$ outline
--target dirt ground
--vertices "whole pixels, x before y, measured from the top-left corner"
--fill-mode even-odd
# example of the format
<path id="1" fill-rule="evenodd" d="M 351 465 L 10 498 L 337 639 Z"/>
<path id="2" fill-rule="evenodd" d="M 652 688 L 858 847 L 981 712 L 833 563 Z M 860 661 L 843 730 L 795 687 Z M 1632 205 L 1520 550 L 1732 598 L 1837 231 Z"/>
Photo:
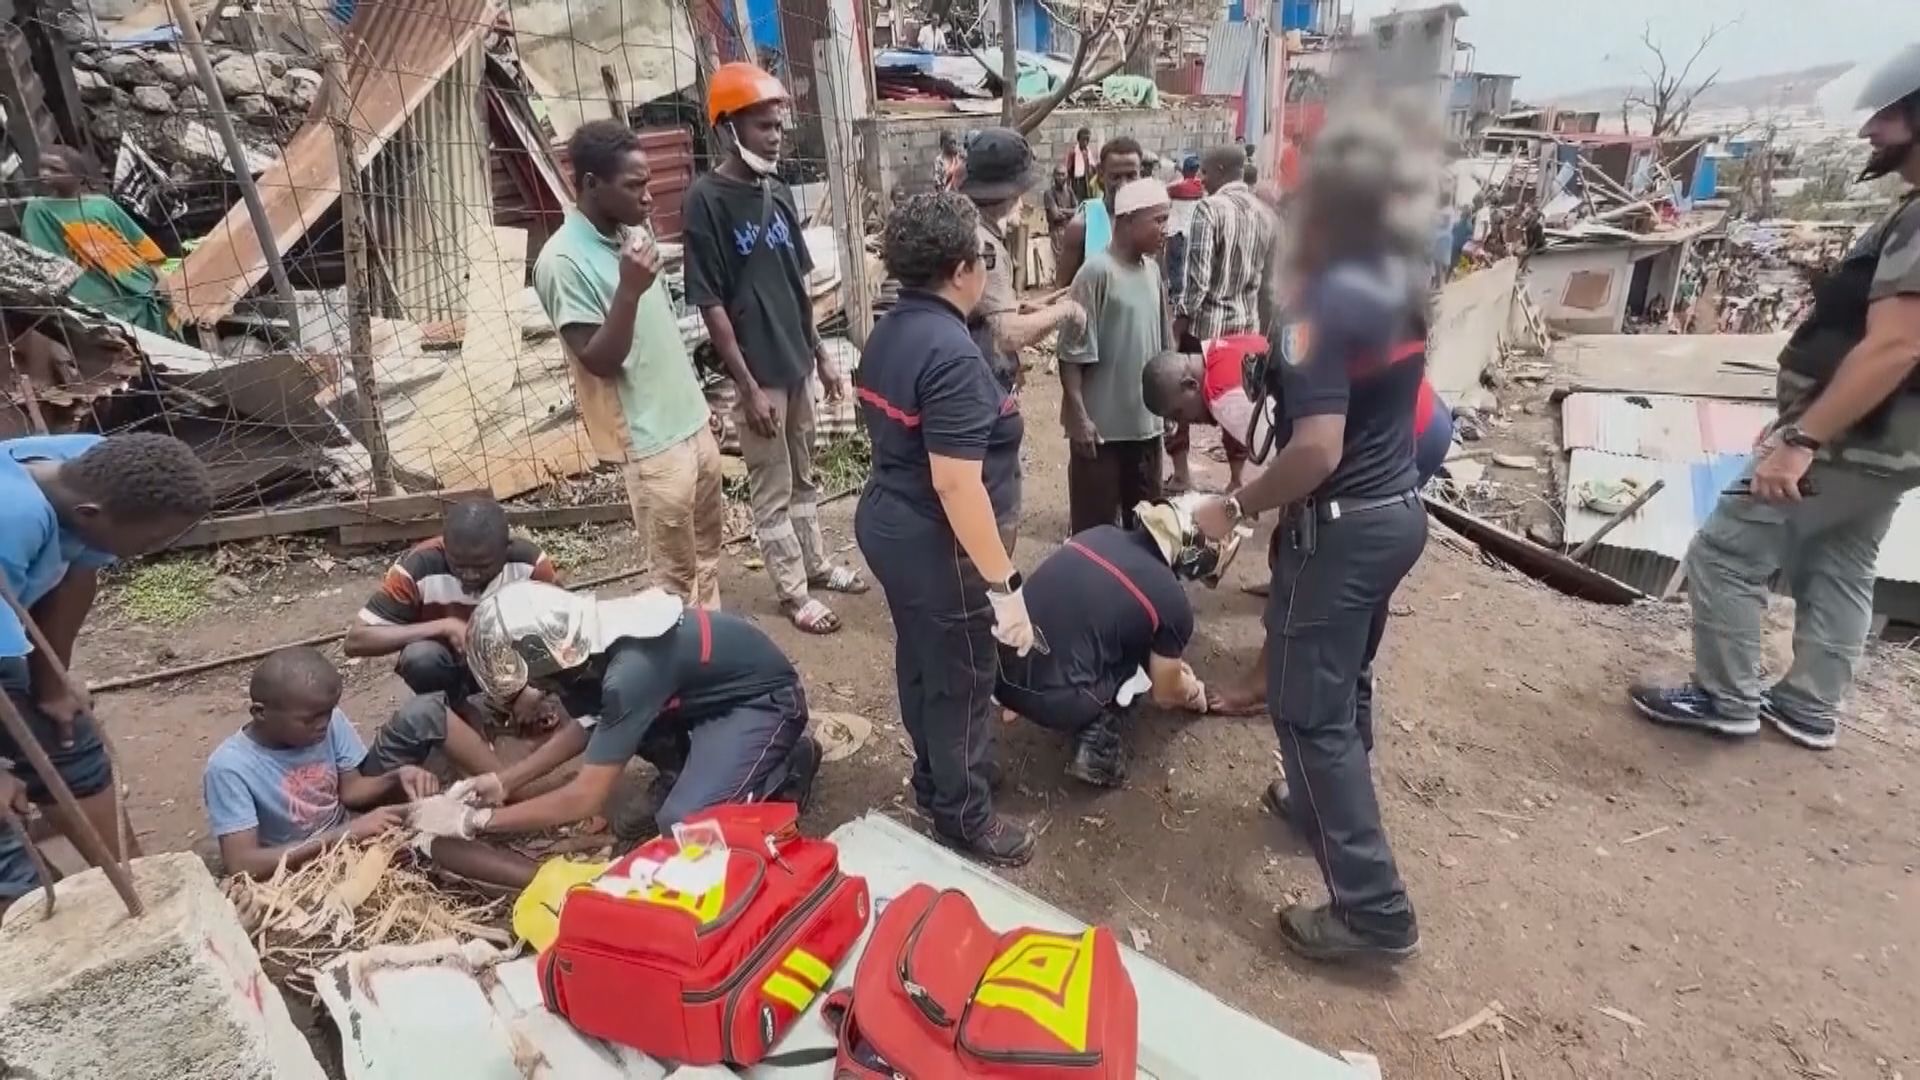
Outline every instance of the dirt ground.
<path id="1" fill-rule="evenodd" d="M 1026 726 L 1001 729 L 1002 808 L 1044 829 L 1038 858 L 1012 878 L 1077 915 L 1144 936 L 1145 951 L 1262 1019 L 1321 1049 L 1374 1051 L 1389 1078 L 1502 1077 L 1501 1051 L 1513 1077 L 1920 1077 L 1920 788 L 1915 787 L 1917 654 L 1876 647 L 1853 723 L 1832 754 L 1804 752 L 1770 733 L 1735 744 L 1662 731 L 1637 719 L 1623 704 L 1625 685 L 1639 673 L 1685 674 L 1685 606 L 1604 608 L 1569 599 L 1436 540 L 1400 594 L 1383 656 L 1384 707 L 1375 773 L 1390 836 L 1425 931 L 1423 955 L 1394 974 L 1345 972 L 1294 961 L 1272 929 L 1277 905 L 1324 895 L 1312 858 L 1258 810 L 1257 794 L 1276 771 L 1276 740 L 1266 719 L 1179 718 L 1149 713 L 1132 734 L 1133 778 L 1126 790 L 1094 793 L 1064 778 L 1062 741 Z M 891 685 L 891 629 L 878 593 L 838 605 L 850 628 L 834 638 L 803 638 L 777 619 L 765 575 L 741 565 L 751 549 L 734 549 L 723 580 L 728 606 L 755 615 L 797 659 L 816 709 L 857 711 L 875 719 L 875 736 L 856 758 L 826 768 L 807 825 L 821 833 L 872 808 L 917 823 L 904 788 L 909 762 Z M 311 560 L 232 572 L 247 593 L 179 626 L 142 625 L 113 610 L 82 641 L 79 670 L 96 680 L 343 628 L 375 581 L 385 557 L 339 558 L 324 571 Z M 105 696 L 98 702 L 128 767 L 136 826 L 147 849 L 207 848 L 199 782 L 206 753 L 243 721 L 245 666 Z M 1031 567 L 1065 535 L 1064 453 L 1052 380 L 1037 376 L 1024 404 L 1029 424 L 1021 565 Z M 1259 640 L 1258 602 L 1238 589 L 1265 571 L 1250 557 L 1219 591 L 1194 590 L 1201 623 L 1193 662 L 1204 678 L 1225 677 L 1250 662 Z M 400 685 L 379 662 L 349 662 L 348 711 L 368 729 L 398 702 Z M 576 579 L 634 564 L 628 530 L 592 533 L 565 570 Z M 1444 1043 L 1434 1037 L 1497 1000 L 1506 1018 Z M 824 513 L 833 540 L 852 556 L 850 499 Z M 1201 459 L 1203 479 L 1225 471 Z"/>

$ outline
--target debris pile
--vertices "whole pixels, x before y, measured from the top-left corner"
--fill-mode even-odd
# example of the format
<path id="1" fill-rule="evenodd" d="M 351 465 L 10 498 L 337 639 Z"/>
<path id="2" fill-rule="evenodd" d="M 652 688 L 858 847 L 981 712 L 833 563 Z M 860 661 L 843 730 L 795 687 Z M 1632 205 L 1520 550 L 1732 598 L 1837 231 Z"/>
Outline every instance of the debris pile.
<path id="1" fill-rule="evenodd" d="M 513 943 L 512 931 L 503 928 L 505 900 L 480 896 L 476 886 L 447 883 L 422 873 L 411 861 L 407 837 L 392 833 L 367 843 L 342 842 L 292 872 L 283 868 L 265 883 L 240 875 L 227 881 L 226 892 L 260 955 L 263 966 L 282 990 L 318 1002 L 314 981 L 317 970 L 341 956 L 386 944 L 409 944 L 446 939 L 478 939 L 506 947 Z"/>

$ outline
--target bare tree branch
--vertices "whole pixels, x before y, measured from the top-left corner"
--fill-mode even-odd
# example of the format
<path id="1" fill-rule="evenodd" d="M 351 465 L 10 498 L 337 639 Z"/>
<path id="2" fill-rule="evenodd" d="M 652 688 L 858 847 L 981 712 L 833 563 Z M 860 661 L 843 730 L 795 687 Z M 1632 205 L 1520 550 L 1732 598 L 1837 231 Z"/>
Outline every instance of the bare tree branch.
<path id="1" fill-rule="evenodd" d="M 1622 100 L 1623 124 L 1630 128 L 1629 118 L 1634 107 L 1644 108 L 1650 115 L 1650 134 L 1656 137 L 1676 133 L 1683 128 L 1698 97 L 1716 82 L 1720 73 L 1718 69 L 1697 84 L 1688 86 L 1692 71 L 1714 40 L 1735 23 L 1715 24 L 1704 34 L 1676 74 L 1662 47 L 1653 37 L 1650 22 L 1644 24 L 1640 40 L 1652 57 L 1652 70 L 1644 63 L 1639 70 L 1648 83 L 1646 89 L 1629 92 Z"/>
<path id="2" fill-rule="evenodd" d="M 1082 31 L 1067 77 L 1053 91 L 1019 109 L 1017 122 L 1010 124 L 1023 134 L 1030 134 L 1071 95 L 1083 86 L 1103 80 L 1120 69 L 1139 48 L 1158 8 L 1159 0 L 1144 0 L 1132 15 L 1132 23 L 1119 40 L 1118 55 L 1089 69 L 1089 61 L 1115 36 L 1114 21 L 1121 14 L 1118 0 L 1109 0 L 1096 26 Z"/>

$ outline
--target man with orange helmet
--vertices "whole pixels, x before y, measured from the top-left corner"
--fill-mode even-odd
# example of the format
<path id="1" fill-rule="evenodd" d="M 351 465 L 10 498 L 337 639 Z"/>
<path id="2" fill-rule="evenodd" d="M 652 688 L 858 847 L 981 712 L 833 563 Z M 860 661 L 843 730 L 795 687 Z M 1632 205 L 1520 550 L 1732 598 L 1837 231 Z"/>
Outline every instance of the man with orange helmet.
<path id="1" fill-rule="evenodd" d="M 749 63 L 723 64 L 708 81 L 708 117 L 726 151 L 723 161 L 688 187 L 683 205 L 686 300 L 701 311 L 716 353 L 738 389 L 735 419 L 746 464 L 757 540 L 786 616 L 801 630 L 822 635 L 840 629 L 838 616 L 810 593 L 810 588 L 847 593 L 865 592 L 870 586 L 854 568 L 830 565 L 817 520 L 818 491 L 811 457 L 816 423 L 808 376 L 817 371 L 830 403 L 844 394 L 844 379 L 831 362 L 814 324 L 807 279 L 813 265 L 790 189 L 774 175 L 789 115 L 790 95 L 776 78 Z"/>

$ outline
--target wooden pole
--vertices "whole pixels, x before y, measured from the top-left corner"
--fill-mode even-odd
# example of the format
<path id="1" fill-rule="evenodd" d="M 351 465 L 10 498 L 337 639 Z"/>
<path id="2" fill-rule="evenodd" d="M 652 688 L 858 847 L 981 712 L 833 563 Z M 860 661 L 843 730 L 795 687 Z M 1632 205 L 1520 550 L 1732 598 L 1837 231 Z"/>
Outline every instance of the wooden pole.
<path id="1" fill-rule="evenodd" d="M 851 342 L 863 347 L 873 325 L 872 296 L 867 277 L 866 218 L 863 202 L 855 196 L 860 156 L 853 144 L 856 136 L 849 114 L 852 107 L 842 81 L 857 66 L 850 61 L 838 28 L 830 18 L 829 32 L 814 44 L 814 62 L 828 164 L 828 185 L 834 221 L 838 222 L 839 258 Z M 842 376 L 851 381 L 855 373 L 847 370 Z"/>
<path id="2" fill-rule="evenodd" d="M 347 279 L 345 292 L 349 329 L 350 363 L 359 392 L 361 438 L 368 451 L 374 492 L 378 496 L 391 496 L 397 488 L 372 356 L 371 310 L 371 285 L 363 201 L 360 189 L 356 138 L 352 123 L 346 64 L 342 48 L 334 43 L 322 48 L 327 113 L 335 140 L 340 180 L 340 206 Z"/>
<path id="3" fill-rule="evenodd" d="M 89 863 L 100 868 L 133 917 L 144 915 L 144 907 L 137 894 L 127 865 L 119 860 L 126 854 L 125 812 L 119 796 L 119 787 L 125 780 L 112 753 L 105 727 L 95 723 L 111 768 L 111 787 L 118 830 L 117 850 L 111 850 L 79 806 L 77 799 L 8 695 L 0 694 L 0 722 L 51 794 L 73 830 L 69 836 Z M 84 691 L 73 683 L 63 663 L 29 612 L 6 586 L 0 583 L 0 593 L 50 668 L 70 695 L 85 701 Z"/>
<path id="4" fill-rule="evenodd" d="M 239 187 L 277 295 L 298 338 L 298 322 L 294 292 L 281 257 L 272 227 L 247 161 L 245 150 L 238 136 L 199 31 L 189 0 L 168 0 L 168 7 L 182 44 L 194 63 L 201 88 L 208 98 L 209 120 L 221 136 L 235 181 Z"/>

